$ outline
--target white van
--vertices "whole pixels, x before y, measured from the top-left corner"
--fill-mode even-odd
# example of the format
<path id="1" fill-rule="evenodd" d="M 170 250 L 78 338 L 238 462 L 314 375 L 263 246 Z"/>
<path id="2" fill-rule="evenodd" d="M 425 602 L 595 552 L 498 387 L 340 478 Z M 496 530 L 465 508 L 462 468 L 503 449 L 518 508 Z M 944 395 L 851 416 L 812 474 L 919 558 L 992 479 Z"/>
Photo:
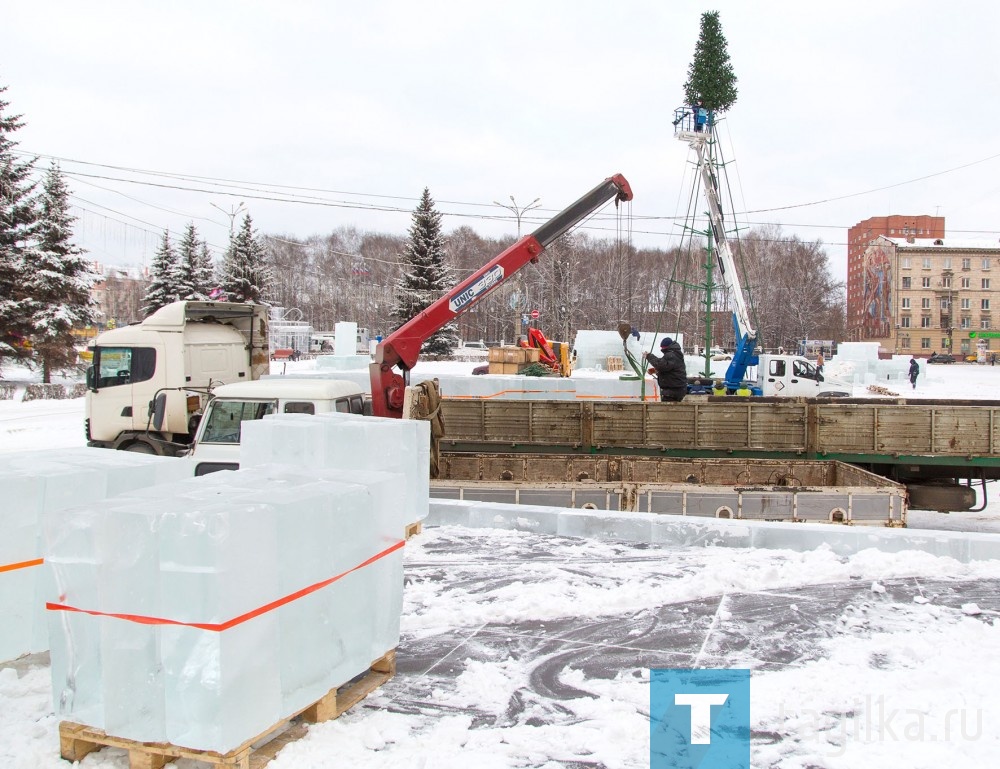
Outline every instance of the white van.
<path id="1" fill-rule="evenodd" d="M 216 387 L 200 423 L 191 448 L 185 455 L 187 460 L 194 462 L 193 475 L 198 476 L 222 470 L 234 470 L 239 468 L 239 452 L 243 422 L 260 419 L 270 414 L 284 413 L 313 414 L 336 412 L 363 414 L 371 409 L 364 392 L 357 384 L 348 381 L 271 378 L 249 382 L 243 382 Z"/>

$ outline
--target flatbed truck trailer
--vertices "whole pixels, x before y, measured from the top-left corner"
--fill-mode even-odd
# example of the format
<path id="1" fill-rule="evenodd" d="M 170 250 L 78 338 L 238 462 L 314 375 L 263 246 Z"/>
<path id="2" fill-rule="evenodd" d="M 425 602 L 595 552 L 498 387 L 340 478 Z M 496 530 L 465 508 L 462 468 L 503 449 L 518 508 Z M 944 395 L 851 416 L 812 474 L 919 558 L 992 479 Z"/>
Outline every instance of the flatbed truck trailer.
<path id="1" fill-rule="evenodd" d="M 446 431 L 441 441 L 442 456 L 491 452 L 561 455 L 658 456 L 662 457 L 838 460 L 907 485 L 910 507 L 945 511 L 972 510 L 978 501 L 973 483 L 994 479 L 1000 477 L 1000 401 L 956 401 L 889 399 L 803 399 L 690 396 L 680 403 L 603 401 L 504 401 L 444 398 L 441 407 Z"/>
<path id="2" fill-rule="evenodd" d="M 848 464 L 833 461 L 714 458 L 696 459 L 665 457 L 590 455 L 547 455 L 485 452 L 474 454 L 447 454 L 441 457 L 439 475 L 430 482 L 431 497 L 440 499 L 602 510 L 613 512 L 638 512 L 735 519 L 882 526 L 904 526 L 906 522 L 906 490 L 902 485 Z"/>

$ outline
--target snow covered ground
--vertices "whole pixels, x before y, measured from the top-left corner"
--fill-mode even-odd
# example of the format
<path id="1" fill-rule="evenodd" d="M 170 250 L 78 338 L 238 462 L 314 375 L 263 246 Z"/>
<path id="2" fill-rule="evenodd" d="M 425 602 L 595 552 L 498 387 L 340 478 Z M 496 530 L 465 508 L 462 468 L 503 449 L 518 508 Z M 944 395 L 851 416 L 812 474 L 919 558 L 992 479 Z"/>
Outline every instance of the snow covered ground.
<path id="1" fill-rule="evenodd" d="M 809 551 L 657 546 L 566 538 L 514 531 L 445 526 L 430 528 L 407 544 L 404 607 L 396 677 L 342 718 L 312 727 L 306 737 L 286 747 L 270 766 L 309 769 L 337 765 L 373 767 L 649 767 L 649 667 L 742 667 L 751 669 L 752 766 L 776 769 L 989 766 L 1000 763 L 1000 657 L 991 651 L 1000 648 L 1000 561 L 963 562 L 906 550 L 890 553 L 870 549 L 845 558 L 824 547 Z M 46 659 L 40 655 L 0 669 L 0 768 L 61 767 Z M 84 444 L 82 401 L 0 402 L 0 453 Z M 917 392 L 933 398 L 997 398 L 1000 368 L 931 365 Z M 982 514 L 910 512 L 910 527 L 966 529 L 971 537 L 1000 537 L 1000 523 L 1000 504 L 992 502 Z M 107 749 L 80 762 L 84 769 L 124 769 L 129 763 L 123 751 Z M 453 373 L 473 364 L 419 364 Z M 196 763 L 180 760 L 178 769 L 193 769 Z"/>

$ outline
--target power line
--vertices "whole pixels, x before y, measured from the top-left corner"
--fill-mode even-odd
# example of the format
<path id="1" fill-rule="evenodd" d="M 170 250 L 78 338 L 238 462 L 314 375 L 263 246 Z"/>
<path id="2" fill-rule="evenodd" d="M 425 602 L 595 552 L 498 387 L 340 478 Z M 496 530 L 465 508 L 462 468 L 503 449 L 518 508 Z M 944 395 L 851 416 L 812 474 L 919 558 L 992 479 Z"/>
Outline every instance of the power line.
<path id="1" fill-rule="evenodd" d="M 215 223 L 215 221 L 207 217 L 200 216 L 177 211 L 133 197 L 113 188 L 107 187 L 82 179 L 76 179 L 82 183 L 101 190 L 115 194 L 137 203 L 178 216 Z M 71 173 L 63 173 L 64 176 L 70 177 Z"/>
<path id="2" fill-rule="evenodd" d="M 122 166 L 90 162 L 17 150 L 13 153 L 38 158 L 43 158 L 81 165 L 197 183 L 236 187 L 241 190 L 246 186 L 256 192 L 287 196 L 296 202 L 298 198 L 319 200 L 328 205 L 335 205 L 321 198 L 298 193 L 307 192 L 398 200 L 416 203 L 420 198 L 379 193 L 356 192 L 230 179 L 133 168 Z M 63 170 L 66 175 L 82 176 L 191 191 L 206 192 L 204 189 L 157 184 L 152 182 Z M 348 202 L 337 202 L 336 205 L 387 211 L 411 212 L 413 207 L 401 208 L 390 206 L 364 205 Z M 436 200 L 441 204 L 488 208 L 492 208 L 492 204 L 462 201 Z M 505 220 L 507 216 L 482 216 L 486 219 Z M 277 201 L 290 202 L 285 198 L 272 198 Z M 450 214 L 460 216 L 464 214 Z"/>
<path id="3" fill-rule="evenodd" d="M 818 205 L 861 196 L 899 187 L 944 175 L 990 161 L 1000 157 L 1000 153 L 988 157 L 948 169 L 912 179 L 860 192 L 804 203 L 771 208 L 748 210 L 745 214 L 763 213 Z"/>
<path id="4" fill-rule="evenodd" d="M 167 229 L 117 210 L 92 201 L 87 200 L 71 193 L 69 197 L 80 201 L 90 206 L 94 206 L 105 210 L 122 217 L 128 218 L 145 225 L 156 228 L 155 230 L 148 230 L 144 228 L 128 222 L 122 221 L 96 211 L 92 211 L 83 206 L 77 205 L 73 206 L 80 210 L 115 222 L 122 225 L 159 238 Z M 217 250 L 225 251 L 225 247 L 212 243 L 206 241 L 206 244 Z"/>
<path id="5" fill-rule="evenodd" d="M 125 213 L 86 199 L 72 193 L 70 193 L 69 197 L 91 206 L 103 209 L 117 215 L 132 219 L 135 221 L 150 227 L 158 228 L 159 226 L 143 220 Z M 96 216 L 103 216 L 119 223 L 123 225 L 132 227 L 141 231 L 159 236 L 163 230 L 154 231 L 150 230 L 146 230 L 133 224 L 115 219 L 104 214 L 89 210 L 82 206 L 75 206 L 81 210 L 92 214 Z"/>
<path id="6" fill-rule="evenodd" d="M 343 201 L 333 202 L 293 192 L 287 193 L 276 190 L 287 190 L 415 202 L 418 198 L 380 193 L 367 193 L 248 181 L 135 168 L 110 164 L 104 164 L 12 149 L 14 154 L 119 171 L 203 183 L 225 185 L 245 185 L 254 188 L 254 192 L 266 192 L 275 195 L 286 195 L 293 200 L 263 196 L 258 198 L 278 202 L 307 202 L 314 199 L 321 205 L 393 212 L 410 212 L 410 208 L 404 209 L 393 206 L 365 205 Z M 911 179 L 871 189 L 813 201 L 737 212 L 733 215 L 743 215 L 804 208 L 852 198 L 896 188 L 955 172 L 1000 158 L 1000 154 L 994 154 L 971 162 Z M 203 189 L 159 184 L 79 172 L 75 175 L 197 192 L 207 192 Z M 437 200 L 441 204 L 488 208 L 492 204 L 461 201 Z M 638 216 L 635 219 L 671 219 L 675 217 Z M 487 219 L 504 219 L 508 217 L 483 216 Z M 448 213 L 454 216 L 475 216 L 468 214 Z"/>
<path id="7" fill-rule="evenodd" d="M 89 180 L 95 179 L 206 194 L 224 194 L 274 202 L 410 214 L 412 210 L 388 205 L 376 205 L 350 201 L 335 201 L 272 190 L 245 189 L 229 192 L 190 186 L 165 184 L 145 180 L 61 170 L 64 176 L 164 212 L 215 223 L 211 218 L 189 215 L 145 201 Z M 132 168 L 14 150 L 15 154 L 131 173 L 220 185 L 261 185 L 262 183 L 239 181 Z M 906 181 L 869 190 L 812 202 L 738 212 L 733 212 L 735 216 L 801 208 L 863 195 L 914 183 L 960 170 L 998 158 L 1000 153 L 982 159 Z M 269 184 L 273 188 L 377 198 L 413 201 L 417 198 L 391 195 L 330 190 L 275 184 Z M 782 227 L 835 229 L 845 233 L 852 225 L 794 224 L 771 222 L 748 222 L 749 227 L 777 226 Z M 615 232 L 615 226 L 602 227 L 595 221 L 613 217 L 597 213 L 579 228 L 610 233 Z M 463 213 L 451 211 L 442 215 L 493 221 L 507 220 L 511 217 L 486 214 Z M 687 218 L 681 216 L 633 215 L 633 220 L 651 222 L 673 222 Z M 645 229 L 633 229 L 632 234 L 661 237 L 671 240 L 679 237 L 674 233 Z M 437 201 L 442 204 L 492 208 L 491 204 L 456 201 Z M 84 201 L 152 227 L 156 225 L 90 201 Z M 997 234 L 998 230 L 982 229 L 978 230 L 952 230 L 957 233 Z M 824 241 L 829 246 L 849 246 L 845 241 Z M 794 238 L 773 240 L 768 242 L 792 242 Z M 532 221 L 541 222 L 546 220 L 532 217 Z"/>

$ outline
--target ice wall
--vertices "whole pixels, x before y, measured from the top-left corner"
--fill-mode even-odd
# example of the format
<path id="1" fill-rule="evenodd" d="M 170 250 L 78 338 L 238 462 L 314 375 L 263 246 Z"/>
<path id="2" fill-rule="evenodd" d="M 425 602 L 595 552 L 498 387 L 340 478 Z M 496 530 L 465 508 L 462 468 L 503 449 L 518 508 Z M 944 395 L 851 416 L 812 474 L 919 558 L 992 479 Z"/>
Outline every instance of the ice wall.
<path id="1" fill-rule="evenodd" d="M 357 355 L 353 353 L 349 355 L 341 356 L 337 354 L 318 356 L 315 361 L 316 369 L 320 371 L 353 372 L 361 372 L 364 378 L 368 378 L 368 367 L 371 362 L 370 356 L 364 355 Z M 302 378 L 302 372 L 296 374 L 296 377 Z"/>
<path id="2" fill-rule="evenodd" d="M 910 356 L 895 356 L 891 359 L 881 360 L 878 355 L 880 347 L 878 343 L 843 342 L 838 345 L 836 355 L 828 361 L 825 370 L 828 375 L 862 388 L 874 385 L 895 388 L 907 382 Z"/>
<path id="3" fill-rule="evenodd" d="M 49 649 L 43 597 L 48 572 L 42 567 L 40 528 L 42 515 L 79 504 L 94 503 L 137 489 L 182 478 L 191 473 L 178 460 L 128 452 L 89 448 L 24 452 L 5 456 L 0 473 L 0 486 L 5 492 L 0 510 L 0 660 L 8 660 L 30 653 Z"/>
<path id="4" fill-rule="evenodd" d="M 781 549 L 803 552 L 825 547 L 839 556 L 849 556 L 870 549 L 886 552 L 916 550 L 936 556 L 950 557 L 964 563 L 981 560 L 1000 560 L 1000 534 L 971 532 L 914 530 L 902 528 L 872 528 L 820 523 L 790 523 L 729 519 L 695 519 L 678 515 L 602 511 L 434 499 L 431 504 L 427 525 L 454 525 L 476 528 L 509 529 L 564 536 L 651 543 L 659 545 Z"/>
<path id="5" fill-rule="evenodd" d="M 334 355 L 338 357 L 352 356 L 356 356 L 357 336 L 357 323 L 353 322 L 337 322 L 335 325 L 335 336 Z"/>
<path id="6" fill-rule="evenodd" d="M 579 330 L 573 345 L 577 355 L 576 368 L 587 369 L 606 369 L 607 356 L 623 357 L 623 340 L 617 331 L 589 330 Z M 637 359 L 642 352 L 651 350 L 659 355 L 660 339 L 667 337 L 673 338 L 683 349 L 684 341 L 683 334 L 651 332 L 641 332 L 638 342 L 631 337 L 630 348 Z"/>

